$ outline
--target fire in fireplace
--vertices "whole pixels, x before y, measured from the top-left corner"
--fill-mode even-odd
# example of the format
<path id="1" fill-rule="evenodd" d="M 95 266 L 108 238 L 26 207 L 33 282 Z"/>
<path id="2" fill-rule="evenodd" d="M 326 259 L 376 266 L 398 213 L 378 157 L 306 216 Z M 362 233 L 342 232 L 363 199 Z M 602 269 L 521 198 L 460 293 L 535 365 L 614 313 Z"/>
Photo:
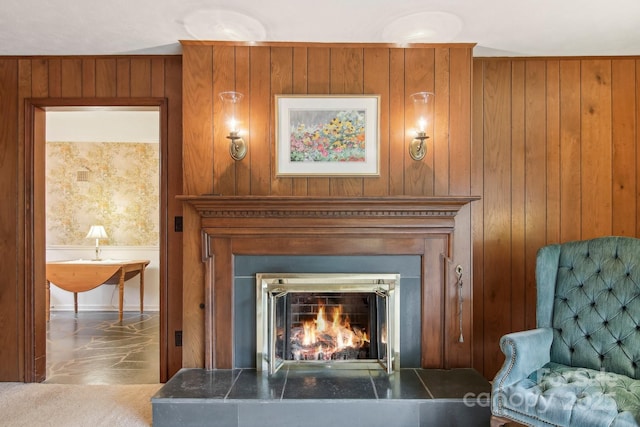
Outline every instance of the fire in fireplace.
<path id="1" fill-rule="evenodd" d="M 398 274 L 315 274 L 263 273 L 257 275 L 257 335 L 257 369 L 272 374 L 285 365 L 294 365 L 298 367 L 321 364 L 327 367 L 354 369 L 378 367 L 390 373 L 399 367 L 399 286 L 400 278 Z"/>

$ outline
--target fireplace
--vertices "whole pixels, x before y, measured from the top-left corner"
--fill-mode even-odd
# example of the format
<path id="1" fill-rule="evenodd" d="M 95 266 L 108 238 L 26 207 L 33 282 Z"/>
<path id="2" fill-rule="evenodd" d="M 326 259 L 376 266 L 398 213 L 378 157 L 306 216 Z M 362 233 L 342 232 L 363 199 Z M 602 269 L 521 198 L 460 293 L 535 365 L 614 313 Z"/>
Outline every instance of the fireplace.
<path id="1" fill-rule="evenodd" d="M 400 279 L 399 274 L 312 274 L 265 273 L 256 275 L 256 366 L 258 370 L 272 374 L 284 366 L 300 368 L 320 366 L 339 369 L 382 369 L 389 373 L 400 367 L 399 343 Z"/>
<path id="2" fill-rule="evenodd" d="M 258 259 L 273 257 L 418 257 L 417 295 L 412 299 L 418 304 L 418 319 L 408 329 L 419 335 L 418 363 L 421 368 L 446 368 L 470 365 L 471 339 L 459 339 L 462 333 L 471 334 L 471 289 L 456 281 L 456 264 L 461 263 L 469 270 L 470 260 L 464 256 L 459 261 L 453 258 L 454 231 L 457 227 L 455 217 L 462 207 L 479 197 L 474 196 L 353 198 L 280 196 L 219 196 L 203 195 L 180 197 L 198 212 L 199 224 L 192 223 L 190 214 L 185 217 L 185 229 L 195 231 L 196 226 L 200 232 L 200 251 L 205 267 L 202 272 L 194 271 L 190 280 L 204 282 L 203 307 L 204 368 L 209 369 L 228 369 L 236 367 L 238 359 L 246 357 L 246 342 L 239 345 L 235 339 L 239 325 L 234 325 L 234 317 L 245 317 L 238 312 L 246 306 L 234 305 L 244 291 L 234 288 L 236 259 L 246 257 Z M 392 369 L 396 358 L 387 364 L 376 355 L 368 361 Z M 458 224 L 465 234 L 470 230 L 468 211 L 463 224 Z M 255 364 L 256 349 L 250 353 Z M 299 365 L 296 361 L 282 362 L 286 364 Z M 251 298 L 255 300 L 255 288 Z M 255 274 L 252 278 L 255 287 Z"/>

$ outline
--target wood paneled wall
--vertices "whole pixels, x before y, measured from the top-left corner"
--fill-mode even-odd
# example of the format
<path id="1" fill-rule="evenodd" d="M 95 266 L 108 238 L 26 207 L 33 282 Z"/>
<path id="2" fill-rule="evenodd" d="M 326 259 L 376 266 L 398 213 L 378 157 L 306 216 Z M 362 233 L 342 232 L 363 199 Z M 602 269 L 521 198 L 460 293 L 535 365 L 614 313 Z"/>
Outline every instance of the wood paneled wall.
<path id="1" fill-rule="evenodd" d="M 49 99 L 54 106 L 56 100 L 79 100 L 84 105 L 91 105 L 94 99 L 99 106 L 105 98 L 121 100 L 124 106 L 128 100 L 165 98 L 167 103 L 166 131 L 169 142 L 165 158 L 168 173 L 167 205 L 161 208 L 169 217 L 170 230 L 164 230 L 165 242 L 178 257 L 166 260 L 169 285 L 168 301 L 163 320 L 170 331 L 181 329 L 181 235 L 173 232 L 173 217 L 182 213 L 182 205 L 175 200 L 175 195 L 182 192 L 181 140 L 182 136 L 182 60 L 181 56 L 127 57 L 0 57 L 0 187 L 3 191 L 0 206 L 0 271 L 2 278 L 0 295 L 0 381 L 22 381 L 29 378 L 30 365 L 25 367 L 25 348 L 39 343 L 24 343 L 28 328 L 45 328 L 28 316 L 34 279 L 29 272 L 35 256 L 41 256 L 30 245 L 36 240 L 44 241 L 43 236 L 29 237 L 35 232 L 24 228 L 30 224 L 26 218 L 32 213 L 32 178 L 27 175 L 32 161 L 30 152 L 25 147 L 25 100 L 29 98 Z M 169 375 L 181 368 L 181 349 L 173 346 L 173 341 L 162 357 L 167 357 Z M 42 298 L 44 301 L 44 283 L 41 283 Z M 43 265 L 45 260 L 37 259 Z"/>
<path id="2" fill-rule="evenodd" d="M 184 146 L 184 195 L 220 194 L 228 196 L 261 195 L 380 197 L 402 195 L 414 196 L 471 195 L 471 91 L 472 45 L 419 45 L 403 48 L 388 45 L 275 43 L 255 45 L 218 42 L 183 42 Z M 381 96 L 380 144 L 381 176 L 372 178 L 276 178 L 274 164 L 274 98 L 275 94 L 377 94 Z M 204 344 L 203 273 L 199 217 L 193 209 L 185 207 L 184 286 L 184 367 L 203 367 Z M 422 162 L 412 161 L 408 154 L 409 133 L 404 130 L 410 127 L 411 93 L 424 90 L 436 93 L 435 134 L 428 144 L 428 154 Z M 241 119 L 248 127 L 248 154 L 243 161 L 233 161 L 228 154 L 228 142 L 220 118 L 221 105 L 217 93 L 234 89 L 245 94 Z M 458 214 L 453 259 L 465 267 L 465 282 L 470 284 L 471 234 L 469 222 L 471 207 L 467 206 Z M 467 340 L 451 358 L 457 366 L 470 366 L 471 340 Z M 465 325 L 470 328 L 471 308 L 469 303 L 465 309 Z M 472 301 L 468 288 L 465 292 L 466 302 Z"/>
<path id="3" fill-rule="evenodd" d="M 640 144 L 640 58 L 563 58 L 547 59 L 529 58 L 525 59 L 475 59 L 473 67 L 473 178 L 472 193 L 482 195 L 482 201 L 473 212 L 474 242 L 474 338 L 474 366 L 490 378 L 496 373 L 504 359 L 497 343 L 504 333 L 535 327 L 535 261 L 537 249 L 546 244 L 609 235 L 639 236 Z"/>

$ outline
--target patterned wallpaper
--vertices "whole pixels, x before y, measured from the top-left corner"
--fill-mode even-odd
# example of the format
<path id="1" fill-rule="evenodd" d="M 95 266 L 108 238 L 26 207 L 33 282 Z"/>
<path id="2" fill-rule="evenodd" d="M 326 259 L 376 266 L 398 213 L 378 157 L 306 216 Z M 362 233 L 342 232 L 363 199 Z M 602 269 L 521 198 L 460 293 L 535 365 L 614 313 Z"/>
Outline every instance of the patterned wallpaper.
<path id="1" fill-rule="evenodd" d="M 47 142 L 46 173 L 47 245 L 95 245 L 95 240 L 85 238 L 91 225 L 104 225 L 108 238 L 100 241 L 100 245 L 125 246 L 157 246 L 159 242 L 159 143 L 93 142 Z"/>

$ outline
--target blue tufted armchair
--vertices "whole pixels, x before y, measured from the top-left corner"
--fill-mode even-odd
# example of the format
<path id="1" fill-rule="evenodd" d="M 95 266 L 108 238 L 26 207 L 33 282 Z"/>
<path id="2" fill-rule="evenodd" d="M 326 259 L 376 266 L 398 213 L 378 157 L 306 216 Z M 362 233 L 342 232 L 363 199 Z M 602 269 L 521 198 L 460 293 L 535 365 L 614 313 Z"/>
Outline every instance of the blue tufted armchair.
<path id="1" fill-rule="evenodd" d="M 602 237 L 589 240 L 550 245 L 540 249 L 537 255 L 536 273 L 537 291 L 537 329 L 507 334 L 500 341 L 500 348 L 507 358 L 492 382 L 492 425 L 501 425 L 509 420 L 533 426 L 640 426 L 640 239 L 624 237 Z"/>

